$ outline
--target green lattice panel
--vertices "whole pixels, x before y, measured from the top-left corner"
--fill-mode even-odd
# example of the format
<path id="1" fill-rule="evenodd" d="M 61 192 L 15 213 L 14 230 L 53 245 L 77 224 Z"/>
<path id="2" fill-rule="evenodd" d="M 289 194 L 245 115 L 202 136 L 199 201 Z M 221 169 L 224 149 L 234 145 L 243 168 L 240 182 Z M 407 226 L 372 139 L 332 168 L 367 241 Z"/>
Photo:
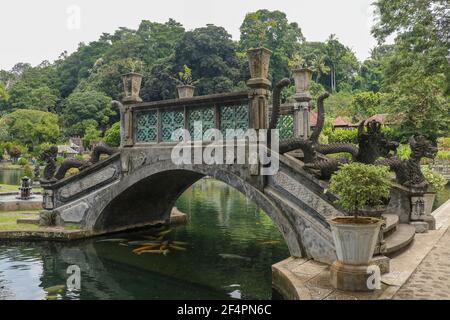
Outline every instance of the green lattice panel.
<path id="1" fill-rule="evenodd" d="M 203 140 L 209 140 L 212 138 L 204 135 L 204 133 L 209 129 L 215 128 L 215 115 L 214 108 L 211 107 L 196 109 L 189 112 L 189 130 L 192 140 Z M 199 128 L 194 127 L 194 122 L 200 122 L 202 125 L 202 132 L 200 132 Z"/>
<path id="2" fill-rule="evenodd" d="M 280 115 L 277 125 L 277 129 L 279 129 L 279 134 L 281 140 L 285 139 L 294 137 L 293 136 L 294 126 L 293 119 L 293 115 Z"/>
<path id="3" fill-rule="evenodd" d="M 249 122 L 248 105 L 239 105 L 237 106 L 226 106 L 221 108 L 220 113 L 220 121 L 222 133 L 226 139 L 226 130 L 229 129 L 235 129 L 233 130 L 241 129 L 242 131 L 240 135 L 244 135 L 247 130 L 249 126 Z"/>
<path id="4" fill-rule="evenodd" d="M 161 141 L 172 141 L 172 134 L 175 130 L 184 128 L 184 115 L 183 111 L 162 111 L 161 114 Z"/>
<path id="5" fill-rule="evenodd" d="M 142 143 L 153 142 L 157 142 L 157 111 L 151 111 L 149 112 L 141 112 L 137 114 L 136 131 L 136 141 Z"/>

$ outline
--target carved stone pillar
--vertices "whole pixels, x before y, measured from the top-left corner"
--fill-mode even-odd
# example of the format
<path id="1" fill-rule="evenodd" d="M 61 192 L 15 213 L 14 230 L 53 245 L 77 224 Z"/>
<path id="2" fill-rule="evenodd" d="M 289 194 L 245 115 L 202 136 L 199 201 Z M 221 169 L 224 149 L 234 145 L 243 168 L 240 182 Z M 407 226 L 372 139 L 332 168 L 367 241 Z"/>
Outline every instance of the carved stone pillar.
<path id="1" fill-rule="evenodd" d="M 268 102 L 270 94 L 271 83 L 268 79 L 268 74 L 271 51 L 265 48 L 249 49 L 247 53 L 248 55 L 251 78 L 247 82 L 250 103 L 249 104 L 249 128 L 257 130 L 257 135 L 259 140 L 259 129 L 267 129 L 269 124 L 268 109 Z M 250 174 L 256 176 L 260 174 L 260 167 L 261 161 L 257 160 L 258 164 L 250 164 Z"/>
<path id="2" fill-rule="evenodd" d="M 142 102 L 142 100 L 139 96 L 141 83 L 142 79 L 142 75 L 135 73 L 130 73 L 122 75 L 124 88 L 125 96 L 122 101 L 123 105 L 120 106 L 121 124 L 122 133 L 123 131 L 121 142 L 121 147 L 130 147 L 134 145 L 133 132 L 133 117 L 132 106 L 137 103 Z"/>
<path id="3" fill-rule="evenodd" d="M 121 106 L 120 110 L 121 122 L 121 146 L 124 147 L 131 147 L 134 145 L 133 132 L 133 120 L 132 107 L 129 103 L 125 104 L 125 103 Z"/>
<path id="4" fill-rule="evenodd" d="M 310 118 L 309 113 L 311 97 L 309 93 L 309 87 L 312 77 L 312 70 L 305 68 L 302 68 L 293 70 L 293 75 L 295 83 L 296 89 L 296 94 L 293 96 L 296 101 L 294 105 L 294 137 L 308 138 L 310 131 Z"/>
<path id="5" fill-rule="evenodd" d="M 268 79 L 268 74 L 271 51 L 265 48 L 248 49 L 247 55 L 248 54 L 251 77 L 247 82 L 249 89 L 250 108 L 249 112 L 250 122 L 250 128 L 258 130 L 268 128 L 268 99 L 269 99 L 271 83 Z"/>

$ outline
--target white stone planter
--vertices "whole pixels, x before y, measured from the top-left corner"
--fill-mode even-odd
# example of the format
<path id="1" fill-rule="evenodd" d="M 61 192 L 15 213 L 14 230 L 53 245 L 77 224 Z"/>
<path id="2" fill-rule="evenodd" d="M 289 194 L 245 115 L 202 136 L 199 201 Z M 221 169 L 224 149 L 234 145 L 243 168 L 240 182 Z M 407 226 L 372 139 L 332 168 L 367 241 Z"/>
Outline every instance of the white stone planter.
<path id="1" fill-rule="evenodd" d="M 377 241 L 381 226 L 383 222 L 382 220 L 370 217 L 358 217 L 358 220 L 368 222 L 366 223 L 354 223 L 354 217 L 349 216 L 347 217 L 336 217 L 329 220 L 334 241 L 337 256 L 339 261 L 347 265 L 368 265 L 372 258 Z"/>
<path id="2" fill-rule="evenodd" d="M 178 95 L 180 99 L 183 98 L 192 98 L 194 95 L 194 91 L 195 87 L 190 85 L 181 85 L 177 86 Z"/>

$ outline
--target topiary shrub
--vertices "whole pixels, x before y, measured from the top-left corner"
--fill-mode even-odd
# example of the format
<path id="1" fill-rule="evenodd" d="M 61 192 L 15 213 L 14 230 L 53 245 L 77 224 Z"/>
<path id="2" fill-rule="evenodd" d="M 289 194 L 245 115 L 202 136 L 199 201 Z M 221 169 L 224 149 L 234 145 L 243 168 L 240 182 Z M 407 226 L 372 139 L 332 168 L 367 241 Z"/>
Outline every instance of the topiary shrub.
<path id="1" fill-rule="evenodd" d="M 23 172 L 24 176 L 26 176 L 32 178 L 34 176 L 33 171 L 33 169 L 29 163 L 27 163 L 24 165 Z"/>
<path id="2" fill-rule="evenodd" d="M 368 165 L 354 162 L 356 163 L 345 164 L 332 176 L 330 181 L 329 190 L 337 195 L 340 198 L 336 201 L 340 205 L 351 215 L 357 216 L 359 211 L 367 207 L 375 207 L 382 206 L 389 199 L 390 191 L 390 177 L 389 168 L 385 166 Z"/>
<path id="3" fill-rule="evenodd" d="M 18 159 L 17 164 L 23 166 L 27 165 L 28 163 L 27 159 L 23 157 L 22 157 Z"/>

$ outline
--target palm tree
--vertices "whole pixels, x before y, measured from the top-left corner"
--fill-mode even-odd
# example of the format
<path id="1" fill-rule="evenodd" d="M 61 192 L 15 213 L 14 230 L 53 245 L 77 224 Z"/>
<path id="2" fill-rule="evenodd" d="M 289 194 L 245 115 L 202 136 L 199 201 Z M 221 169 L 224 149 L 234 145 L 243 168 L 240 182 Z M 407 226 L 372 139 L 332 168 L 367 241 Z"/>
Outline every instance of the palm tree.
<path id="1" fill-rule="evenodd" d="M 330 67 L 326 65 L 326 59 L 325 55 L 318 55 L 313 59 L 311 67 L 314 72 L 316 73 L 316 77 L 315 82 L 319 82 L 321 75 L 326 74 L 324 75 L 329 74 L 330 70 Z"/>

